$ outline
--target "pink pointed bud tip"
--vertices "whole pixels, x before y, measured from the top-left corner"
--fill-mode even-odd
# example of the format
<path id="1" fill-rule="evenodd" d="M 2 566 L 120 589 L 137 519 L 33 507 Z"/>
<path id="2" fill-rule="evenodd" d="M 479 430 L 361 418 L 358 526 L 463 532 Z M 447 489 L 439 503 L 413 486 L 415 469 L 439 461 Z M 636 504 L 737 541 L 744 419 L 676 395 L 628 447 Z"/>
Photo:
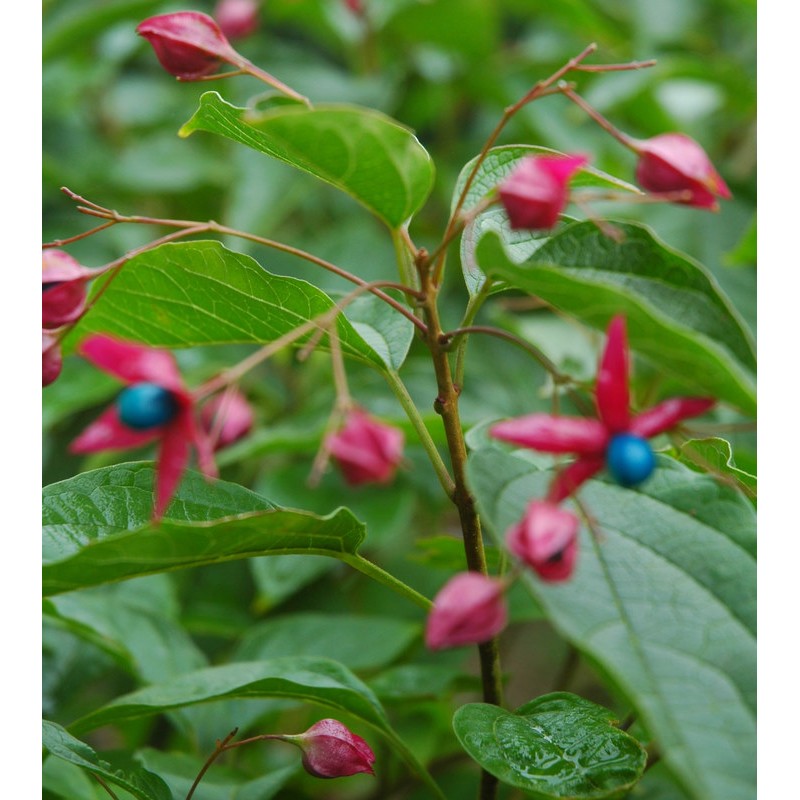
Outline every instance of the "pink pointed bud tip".
<path id="1" fill-rule="evenodd" d="M 361 410 L 356 409 L 350 412 L 343 428 L 328 438 L 327 445 L 331 455 L 338 465 L 348 483 L 354 486 L 370 483 L 386 484 L 391 481 L 402 458 L 404 442 L 403 431 L 380 422 Z"/>
<path id="2" fill-rule="evenodd" d="M 724 181 L 716 170 L 702 147 L 694 140 L 682 133 L 666 133 L 641 141 L 636 141 L 632 144 L 639 157 L 636 173 L 637 180 L 643 188 L 655 193 L 686 192 L 688 198 L 677 201 L 687 205 L 714 210 L 718 209 L 717 198 L 730 199 L 732 195 Z"/>
<path id="3" fill-rule="evenodd" d="M 311 726 L 305 733 L 285 738 L 298 745 L 303 751 L 302 763 L 307 773 L 320 778 L 330 778 L 343 777 L 361 773 L 374 774 L 373 764 L 375 760 L 375 754 L 365 740 L 352 732 L 342 723 L 334 719 L 323 719 Z"/>
<path id="4" fill-rule="evenodd" d="M 428 617 L 425 635 L 426 647 L 435 650 L 480 643 L 490 640 L 505 628 L 508 616 L 504 593 L 506 587 L 502 581 L 474 572 L 465 572 L 456 575 L 446 583 L 434 599 L 434 606 Z"/>
<path id="5" fill-rule="evenodd" d="M 258 3 L 254 0 L 219 0 L 212 15 L 217 22 L 223 34 L 230 40 L 244 38 L 254 33 L 258 26 Z"/>
<path id="6" fill-rule="evenodd" d="M 136 32 L 150 42 L 162 66 L 171 74 L 184 81 L 198 80 L 215 72 L 222 61 L 236 64 L 238 57 L 217 23 L 209 16 L 199 12 L 187 11 L 150 17 L 138 25 Z"/>
<path id="7" fill-rule="evenodd" d="M 253 426 L 254 418 L 253 411 L 247 400 L 240 391 L 224 392 L 215 396 L 204 405 L 201 412 L 201 420 L 203 427 L 212 437 L 215 449 L 220 449 L 233 443 L 247 435 Z"/>
<path id="8" fill-rule="evenodd" d="M 574 173 L 587 163 L 587 157 L 572 155 L 568 156 L 532 156 L 522 159 L 511 173 L 498 187 L 501 201 L 508 215 L 512 229 L 547 229 L 555 226 L 568 200 L 568 183 Z"/>
<path id="9" fill-rule="evenodd" d="M 544 581 L 555 582 L 567 580 L 573 573 L 577 552 L 577 538 L 579 522 L 576 516 L 553 503 L 545 501 L 533 501 L 528 504 L 522 520 L 508 530 L 506 541 L 511 552 L 531 567 Z"/>

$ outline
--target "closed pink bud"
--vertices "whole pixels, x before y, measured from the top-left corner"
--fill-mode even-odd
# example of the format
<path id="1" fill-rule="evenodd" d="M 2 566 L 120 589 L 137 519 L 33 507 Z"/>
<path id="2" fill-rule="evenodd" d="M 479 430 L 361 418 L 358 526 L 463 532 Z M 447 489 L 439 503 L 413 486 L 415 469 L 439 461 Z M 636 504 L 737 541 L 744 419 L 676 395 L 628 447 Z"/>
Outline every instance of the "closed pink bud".
<path id="1" fill-rule="evenodd" d="M 588 162 L 584 156 L 531 156 L 522 159 L 513 171 L 499 186 L 499 195 L 507 213 L 512 229 L 547 229 L 555 226 L 568 200 L 568 183 L 573 174 Z"/>
<path id="2" fill-rule="evenodd" d="M 370 483 L 386 484 L 391 481 L 402 458 L 404 439 L 404 435 L 401 430 L 378 421 L 360 409 L 355 409 L 349 413 L 343 428 L 328 438 L 327 448 L 340 468 L 346 481 L 354 486 Z"/>
<path id="3" fill-rule="evenodd" d="M 47 386 L 54 382 L 60 374 L 62 367 L 62 357 L 59 342 L 53 335 L 43 330 L 42 333 L 42 387 Z"/>
<path id="4" fill-rule="evenodd" d="M 360 16 L 364 14 L 364 8 L 362 0 L 345 0 L 345 4 L 350 11 L 354 14 Z"/>
<path id="5" fill-rule="evenodd" d="M 345 725 L 334 719 L 324 719 L 311 726 L 305 733 L 294 736 L 281 736 L 283 740 L 292 742 L 303 750 L 302 764 L 308 773 L 318 778 L 330 778 L 343 777 L 361 773 L 375 774 L 372 766 L 376 758 L 373 751 L 364 739 L 351 732 Z"/>
<path id="6" fill-rule="evenodd" d="M 224 392 L 215 396 L 204 405 L 201 412 L 201 420 L 204 428 L 211 435 L 214 445 L 214 449 L 220 449 L 233 443 L 246 435 L 252 427 L 254 418 L 252 409 L 243 394 L 237 390 Z"/>
<path id="7" fill-rule="evenodd" d="M 667 133 L 642 141 L 633 141 L 633 149 L 640 155 L 635 177 L 641 186 L 651 192 L 662 193 L 684 191 L 688 193 L 687 199 L 678 201 L 691 206 L 713 210 L 718 210 L 717 198 L 728 199 L 733 195 L 700 145 L 688 136 L 680 133 Z"/>
<path id="8" fill-rule="evenodd" d="M 216 5 L 213 15 L 224 35 L 232 40 L 246 37 L 253 33 L 258 25 L 258 3 L 254 0 L 221 0 Z"/>
<path id="9" fill-rule="evenodd" d="M 217 23 L 209 16 L 199 12 L 187 11 L 155 16 L 147 19 L 138 25 L 136 32 L 150 42 L 159 61 L 166 70 L 181 80 L 188 81 L 197 80 L 215 72 L 222 61 L 238 65 L 242 60 L 231 46 Z"/>
<path id="10" fill-rule="evenodd" d="M 425 641 L 428 648 L 434 650 L 485 642 L 497 635 L 507 625 L 507 609 L 504 596 L 505 584 L 501 581 L 476 572 L 465 572 L 457 575 L 447 582 L 434 599 L 434 606 L 428 617 L 425 635 Z"/>
<path id="11" fill-rule="evenodd" d="M 45 250 L 42 254 L 42 327 L 49 329 L 56 328 L 76 320 L 82 315 L 86 304 L 86 283 L 94 275 L 93 271 L 80 265 L 77 261 L 65 252 L 58 250 Z"/>
<path id="12" fill-rule="evenodd" d="M 533 568 L 543 580 L 551 582 L 563 581 L 569 578 L 573 572 L 577 551 L 577 538 L 579 522 L 575 515 L 548 501 L 533 501 L 528 504 L 522 520 L 507 532 L 506 542 L 511 552 Z"/>

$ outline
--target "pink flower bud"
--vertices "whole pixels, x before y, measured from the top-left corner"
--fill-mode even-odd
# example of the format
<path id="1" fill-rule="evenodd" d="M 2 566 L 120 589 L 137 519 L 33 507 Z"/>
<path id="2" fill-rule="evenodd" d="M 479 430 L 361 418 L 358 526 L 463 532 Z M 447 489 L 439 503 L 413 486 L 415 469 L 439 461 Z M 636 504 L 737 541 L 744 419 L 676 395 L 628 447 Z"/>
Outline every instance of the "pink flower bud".
<path id="1" fill-rule="evenodd" d="M 231 40 L 247 37 L 257 29 L 258 23 L 258 3 L 254 0 L 220 0 L 217 4 L 213 13 L 213 17 L 217 22 L 223 34 Z"/>
<path id="2" fill-rule="evenodd" d="M 701 146 L 691 138 L 681 133 L 667 133 L 642 141 L 633 141 L 633 149 L 640 155 L 635 177 L 641 186 L 649 191 L 659 193 L 686 191 L 690 193 L 688 199 L 679 201 L 690 206 L 715 210 L 719 207 L 716 198 L 729 199 L 732 195 Z"/>
<path id="3" fill-rule="evenodd" d="M 379 422 L 360 409 L 355 409 L 349 413 L 344 428 L 329 437 L 326 444 L 330 453 L 339 466 L 347 482 L 354 486 L 369 483 L 387 484 L 391 481 L 402 458 L 404 439 L 404 435 L 401 430 Z"/>
<path id="4" fill-rule="evenodd" d="M 363 16 L 365 10 L 363 5 L 362 0 L 345 0 L 345 4 L 350 11 L 354 14 L 358 16 Z"/>
<path id="5" fill-rule="evenodd" d="M 77 320 L 85 310 L 86 296 L 86 283 L 94 275 L 93 271 L 80 265 L 77 261 L 65 252 L 57 250 L 45 250 L 42 254 L 42 328 L 52 329 Z"/>
<path id="6" fill-rule="evenodd" d="M 372 765 L 375 760 L 375 755 L 365 740 L 353 733 L 340 722 L 334 719 L 324 719 L 311 726 L 304 734 L 280 737 L 299 746 L 303 752 L 302 763 L 307 773 L 320 778 L 332 778 L 348 776 L 360 773 L 375 774 Z"/>
<path id="7" fill-rule="evenodd" d="M 53 335 L 43 329 L 42 334 L 42 387 L 47 386 L 54 382 L 60 374 L 62 367 L 62 357 L 59 342 Z"/>
<path id="8" fill-rule="evenodd" d="M 499 186 L 499 194 L 509 218 L 512 229 L 547 229 L 555 225 L 568 200 L 568 183 L 573 174 L 588 162 L 584 156 L 531 156 L 522 159 L 512 172 Z"/>
<path id="9" fill-rule="evenodd" d="M 150 42 L 159 61 L 166 70 L 181 80 L 190 81 L 197 80 L 216 71 L 222 61 L 237 65 L 242 60 L 231 46 L 217 23 L 209 16 L 199 12 L 187 11 L 150 17 L 138 25 L 136 32 Z"/>
<path id="10" fill-rule="evenodd" d="M 252 409 L 243 394 L 237 390 L 224 392 L 215 396 L 204 405 L 201 412 L 201 419 L 204 429 L 212 436 L 215 451 L 233 443 L 246 435 L 252 427 L 254 419 Z"/>
<path id="11" fill-rule="evenodd" d="M 577 537 L 579 522 L 575 515 L 550 502 L 537 500 L 529 503 L 521 521 L 507 531 L 506 542 L 511 552 L 533 568 L 543 580 L 551 582 L 563 581 L 569 578 L 573 572 L 577 551 Z"/>
<path id="12" fill-rule="evenodd" d="M 497 635 L 507 625 L 507 610 L 504 597 L 505 585 L 501 580 L 488 577 L 476 572 L 464 572 L 457 575 L 447 582 L 434 599 L 434 606 L 428 617 L 425 635 L 426 646 L 432 650 L 485 642 Z"/>

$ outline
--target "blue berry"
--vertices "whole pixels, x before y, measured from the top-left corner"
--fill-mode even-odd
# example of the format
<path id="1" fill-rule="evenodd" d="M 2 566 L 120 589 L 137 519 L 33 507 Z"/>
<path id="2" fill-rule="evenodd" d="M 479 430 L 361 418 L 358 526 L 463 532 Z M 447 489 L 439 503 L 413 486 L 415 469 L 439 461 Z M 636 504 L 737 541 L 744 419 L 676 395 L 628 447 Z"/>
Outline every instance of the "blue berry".
<path id="1" fill-rule="evenodd" d="M 641 484 L 651 475 L 655 467 L 655 457 L 649 443 L 641 437 L 631 434 L 618 434 L 611 439 L 606 452 L 606 465 L 613 478 L 622 486 L 631 487 Z"/>
<path id="2" fill-rule="evenodd" d="M 173 419 L 178 409 L 178 405 L 175 397 L 172 392 L 159 385 L 151 383 L 139 383 L 130 386 L 123 390 L 117 398 L 117 406 L 120 420 L 127 426 L 136 430 L 146 430 L 165 424 Z"/>

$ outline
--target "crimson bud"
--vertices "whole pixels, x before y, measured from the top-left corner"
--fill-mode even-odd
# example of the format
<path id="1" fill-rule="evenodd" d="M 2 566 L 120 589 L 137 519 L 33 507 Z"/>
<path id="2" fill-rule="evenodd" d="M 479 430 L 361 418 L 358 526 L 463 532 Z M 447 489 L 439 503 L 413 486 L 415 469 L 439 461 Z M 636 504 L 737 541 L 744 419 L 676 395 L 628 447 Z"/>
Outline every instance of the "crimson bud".
<path id="1" fill-rule="evenodd" d="M 219 0 L 213 13 L 213 17 L 217 22 L 223 34 L 230 39 L 237 39 L 246 37 L 253 33 L 258 25 L 258 3 L 254 0 Z"/>
<path id="2" fill-rule="evenodd" d="M 136 32 L 150 42 L 159 61 L 165 69 L 180 80 L 191 81 L 200 79 L 215 72 L 222 61 L 238 66 L 242 59 L 231 46 L 218 24 L 209 16 L 199 12 L 187 11 L 150 17 L 137 26 Z"/>
<path id="3" fill-rule="evenodd" d="M 231 444 L 243 437 L 249 432 L 252 427 L 254 419 L 252 408 L 242 393 L 235 389 L 226 391 L 216 395 L 203 406 L 201 413 L 201 421 L 205 430 L 211 435 L 214 443 L 214 449 L 219 449 Z"/>
<path id="4" fill-rule="evenodd" d="M 45 250 L 42 254 L 42 328 L 52 329 L 75 321 L 83 314 L 86 302 L 86 283 L 94 274 L 92 270 L 82 266 L 66 252 L 58 250 Z"/>
<path id="5" fill-rule="evenodd" d="M 507 624 L 507 609 L 504 597 L 505 585 L 502 581 L 476 572 L 465 572 L 456 575 L 446 583 L 434 599 L 434 606 L 428 617 L 424 641 L 429 649 L 434 650 L 485 642 L 497 635 Z"/>
<path id="6" fill-rule="evenodd" d="M 55 336 L 44 330 L 42 332 L 42 386 L 44 387 L 49 385 L 57 379 L 62 369 L 62 357 L 59 343 Z"/>
<path id="7" fill-rule="evenodd" d="M 283 741 L 291 741 L 303 750 L 302 765 L 308 773 L 318 778 L 332 778 L 348 776 L 360 773 L 375 774 L 372 765 L 375 760 L 375 755 L 365 740 L 350 731 L 345 725 L 334 719 L 323 719 L 311 726 L 305 733 L 292 736 L 282 736 Z"/>
<path id="8" fill-rule="evenodd" d="M 511 173 L 498 187 L 501 201 L 508 215 L 512 229 L 546 229 L 555 226 L 568 200 L 568 183 L 573 174 L 588 162 L 584 156 L 530 156 L 522 159 Z"/>
<path id="9" fill-rule="evenodd" d="M 717 198 L 731 199 L 731 192 L 716 170 L 702 147 L 694 140 L 682 133 L 666 133 L 641 141 L 633 141 L 632 147 L 639 156 L 636 177 L 641 186 L 651 192 L 662 193 L 684 191 L 689 193 L 687 199 L 678 201 L 687 205 L 712 210 L 719 210 Z"/>

